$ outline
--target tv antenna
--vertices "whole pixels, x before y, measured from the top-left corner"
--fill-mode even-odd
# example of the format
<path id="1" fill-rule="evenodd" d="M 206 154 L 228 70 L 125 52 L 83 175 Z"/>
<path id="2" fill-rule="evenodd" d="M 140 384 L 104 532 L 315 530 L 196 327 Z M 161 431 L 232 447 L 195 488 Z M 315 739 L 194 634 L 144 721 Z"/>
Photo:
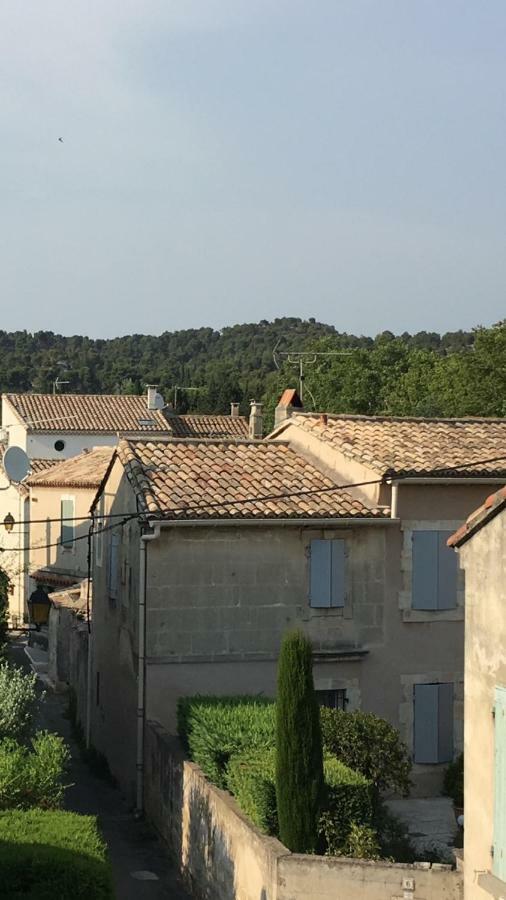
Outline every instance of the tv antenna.
<path id="1" fill-rule="evenodd" d="M 53 395 L 56 395 L 59 387 L 63 385 L 71 384 L 69 380 L 63 380 L 59 377 L 57 377 L 53 383 Z"/>
<path id="2" fill-rule="evenodd" d="M 320 357 L 347 356 L 352 354 L 354 350 L 332 351 L 319 352 L 294 350 L 290 351 L 279 351 L 278 347 L 282 339 L 281 337 L 277 342 L 273 350 L 273 360 L 275 365 L 278 370 L 281 368 L 277 358 L 283 358 L 290 364 L 298 366 L 299 372 L 299 396 L 302 404 L 305 389 L 306 390 L 315 406 L 314 399 L 310 391 L 304 387 L 305 371 L 306 366 L 315 364 Z"/>
<path id="3" fill-rule="evenodd" d="M 177 384 L 174 388 L 174 411 L 177 412 L 177 396 L 179 391 L 185 391 L 196 392 L 200 389 L 196 387 L 179 386 Z"/>

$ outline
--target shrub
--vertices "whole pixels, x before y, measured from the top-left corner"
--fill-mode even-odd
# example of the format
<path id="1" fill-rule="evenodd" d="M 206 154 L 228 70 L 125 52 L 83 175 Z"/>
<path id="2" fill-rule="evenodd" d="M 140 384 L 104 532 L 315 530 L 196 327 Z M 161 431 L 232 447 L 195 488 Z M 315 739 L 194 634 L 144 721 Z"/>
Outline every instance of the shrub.
<path id="1" fill-rule="evenodd" d="M 362 826 L 371 824 L 373 814 L 371 785 L 364 776 L 332 757 L 327 757 L 324 762 L 325 790 L 324 810 L 319 820 L 319 833 L 324 839 L 326 852 L 333 855 L 345 853 L 346 844 L 353 824 Z"/>
<path id="2" fill-rule="evenodd" d="M 457 759 L 448 765 L 445 773 L 443 785 L 443 794 L 450 796 L 457 807 L 464 807 L 464 755 L 460 754 Z"/>
<path id="3" fill-rule="evenodd" d="M 375 829 L 367 825 L 362 825 L 352 822 L 344 847 L 344 855 L 357 859 L 380 859 L 379 852 L 380 848 L 377 833 Z"/>
<path id="4" fill-rule="evenodd" d="M 20 741 L 26 740 L 31 730 L 35 705 L 37 700 L 36 691 L 36 676 L 26 674 L 19 668 L 12 666 L 5 662 L 0 662 L 0 741 L 6 738 L 10 738 Z"/>
<path id="5" fill-rule="evenodd" d="M 275 774 L 275 750 L 272 748 L 266 751 L 260 750 L 246 752 L 231 758 L 227 768 L 227 787 L 235 797 L 242 810 L 260 830 L 267 834 L 278 835 L 278 821 L 276 803 Z"/>
<path id="6" fill-rule="evenodd" d="M 413 863 L 417 858 L 416 850 L 410 839 L 405 823 L 388 809 L 383 801 L 376 804 L 373 824 L 378 836 L 381 857 L 399 863 Z"/>
<path id="7" fill-rule="evenodd" d="M 323 759 L 319 709 L 314 689 L 312 671 L 312 649 L 310 641 L 298 630 L 285 635 L 281 648 L 278 666 L 278 688 L 276 708 L 276 795 L 280 840 L 293 852 L 307 853 L 315 851 L 323 784 Z"/>
<path id="8" fill-rule="evenodd" d="M 226 768 L 230 758 L 244 750 L 259 747 L 266 749 L 274 746 L 275 734 L 275 707 L 272 701 L 260 697 L 242 696 L 222 697 L 198 696 L 181 698 L 178 704 L 178 732 L 192 760 L 197 763 L 208 777 L 220 787 L 226 787 Z"/>
<path id="9" fill-rule="evenodd" d="M 8 627 L 8 616 L 9 602 L 8 597 L 9 579 L 4 570 L 0 569 L 0 654 L 3 654 L 6 648 L 6 643 Z"/>
<path id="10" fill-rule="evenodd" d="M 58 898 L 71 898 L 75 900 L 114 900 L 110 867 L 107 857 L 105 845 L 98 831 L 96 818 L 67 812 L 32 809 L 28 811 L 12 810 L 0 813 L 0 853 L 1 895 L 16 900 L 54 900 Z"/>
<path id="11" fill-rule="evenodd" d="M 25 809 L 32 807 L 55 808 L 61 803 L 65 787 L 62 781 L 64 771 L 69 759 L 69 751 L 61 738 L 57 735 L 39 731 L 33 739 L 31 749 L 9 738 L 0 743 L 0 809 L 18 808 Z"/>
<path id="12" fill-rule="evenodd" d="M 320 713 L 324 750 L 365 776 L 374 786 L 377 793 L 388 788 L 395 790 L 404 795 L 409 794 L 411 763 L 406 745 L 401 741 L 398 731 L 387 722 L 374 714 L 361 712 L 346 712 L 334 709 L 322 708 Z"/>

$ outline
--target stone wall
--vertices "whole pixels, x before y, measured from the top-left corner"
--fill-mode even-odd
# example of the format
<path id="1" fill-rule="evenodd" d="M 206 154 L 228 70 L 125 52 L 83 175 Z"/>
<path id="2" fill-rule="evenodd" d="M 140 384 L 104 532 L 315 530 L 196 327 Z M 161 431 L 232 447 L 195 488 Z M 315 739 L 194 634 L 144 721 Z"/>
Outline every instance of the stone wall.
<path id="1" fill-rule="evenodd" d="M 425 864 L 405 865 L 292 854 L 278 840 L 262 835 L 241 812 L 231 795 L 210 784 L 196 765 L 185 760 L 177 740 L 169 736 L 157 722 L 147 722 L 145 741 L 145 807 L 147 816 L 167 843 L 195 897 L 210 900 L 341 900 L 462 900 L 462 876 L 448 867 Z"/>
<path id="2" fill-rule="evenodd" d="M 73 610 L 54 606 L 50 609 L 48 635 L 48 648 L 49 660 L 48 675 L 56 690 L 65 690 L 69 688 L 73 691 L 76 702 L 76 716 L 78 722 L 85 731 L 86 725 L 87 693 L 88 687 L 88 661 L 89 639 L 88 629 L 86 623 L 77 618 Z"/>

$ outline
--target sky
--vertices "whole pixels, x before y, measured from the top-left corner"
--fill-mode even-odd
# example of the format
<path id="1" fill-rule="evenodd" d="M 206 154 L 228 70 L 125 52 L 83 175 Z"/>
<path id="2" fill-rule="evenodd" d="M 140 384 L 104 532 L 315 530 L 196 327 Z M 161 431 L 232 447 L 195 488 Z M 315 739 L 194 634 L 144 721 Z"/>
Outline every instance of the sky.
<path id="1" fill-rule="evenodd" d="M 373 335 L 381 331 L 454 330 L 493 323 L 506 316 L 506 3 L 496 0 L 197 0 L 1 0 L 0 17 L 0 328 L 106 337 L 258 321 L 288 315 L 332 323 L 341 331 Z"/>

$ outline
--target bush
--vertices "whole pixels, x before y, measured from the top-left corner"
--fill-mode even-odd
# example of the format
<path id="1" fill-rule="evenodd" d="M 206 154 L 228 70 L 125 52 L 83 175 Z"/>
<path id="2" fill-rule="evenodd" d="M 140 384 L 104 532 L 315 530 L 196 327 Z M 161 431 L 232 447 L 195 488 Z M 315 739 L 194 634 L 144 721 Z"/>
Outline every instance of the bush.
<path id="1" fill-rule="evenodd" d="M 0 741 L 6 738 L 11 738 L 18 741 L 26 740 L 31 731 L 35 705 L 37 700 L 36 689 L 36 674 L 26 674 L 19 668 L 12 666 L 5 662 L 0 662 Z"/>
<path id="2" fill-rule="evenodd" d="M 319 832 L 324 841 L 326 853 L 333 855 L 344 854 L 352 825 L 371 825 L 373 810 L 371 785 L 364 776 L 332 757 L 327 757 L 324 762 L 325 788 L 324 810 L 319 820 Z"/>
<path id="3" fill-rule="evenodd" d="M 58 807 L 62 800 L 65 788 L 62 782 L 64 771 L 70 756 L 67 747 L 59 736 L 40 731 L 33 739 L 31 748 L 24 746 L 9 738 L 0 743 L 0 809 L 27 809 L 31 807 L 54 808 Z"/>
<path id="4" fill-rule="evenodd" d="M 399 863 L 413 863 L 417 858 L 416 850 L 410 839 L 406 824 L 389 810 L 383 801 L 376 804 L 373 822 L 378 838 L 381 857 Z"/>
<path id="5" fill-rule="evenodd" d="M 226 787 L 226 768 L 231 757 L 245 750 L 259 747 L 266 749 L 273 747 L 275 740 L 275 707 L 273 702 L 262 697 L 240 696 L 222 697 L 197 695 L 180 699 L 178 705 L 178 732 L 192 760 L 198 764 L 207 776 L 220 787 Z"/>
<path id="6" fill-rule="evenodd" d="M 344 855 L 357 859 L 380 859 L 379 852 L 380 848 L 377 833 L 375 829 L 367 825 L 360 825 L 354 822 L 353 821 L 344 846 Z"/>
<path id="7" fill-rule="evenodd" d="M 270 835 L 278 835 L 278 822 L 276 802 L 275 775 L 275 750 L 272 748 L 267 751 L 259 750 L 246 752 L 232 757 L 228 764 L 226 777 L 227 787 L 234 796 L 242 810 L 261 831 Z"/>
<path id="8" fill-rule="evenodd" d="M 286 635 L 282 642 L 278 666 L 278 686 L 276 708 L 276 797 L 280 839 L 292 852 L 305 853 L 315 852 L 323 786 L 323 758 L 319 708 L 314 689 L 312 670 L 312 647 L 308 638 L 300 631 L 296 630 Z"/>
<path id="9" fill-rule="evenodd" d="M 387 722 L 374 714 L 361 712 L 346 712 L 334 709 L 322 708 L 320 712 L 324 750 L 367 778 L 373 785 L 377 793 L 388 788 L 395 790 L 404 795 L 409 793 L 410 783 L 411 762 L 406 745 L 401 741 L 398 731 Z"/>
<path id="10" fill-rule="evenodd" d="M 13 810 L 0 813 L 0 853 L 1 895 L 12 900 L 85 900 L 114 900 L 110 867 L 104 843 L 98 832 L 96 818 L 62 811 L 47 811 L 33 809 L 28 811 Z"/>
<path id="11" fill-rule="evenodd" d="M 451 798 L 456 806 L 462 808 L 464 805 L 464 755 L 460 754 L 457 759 L 448 765 L 445 773 L 443 785 L 443 793 Z"/>

